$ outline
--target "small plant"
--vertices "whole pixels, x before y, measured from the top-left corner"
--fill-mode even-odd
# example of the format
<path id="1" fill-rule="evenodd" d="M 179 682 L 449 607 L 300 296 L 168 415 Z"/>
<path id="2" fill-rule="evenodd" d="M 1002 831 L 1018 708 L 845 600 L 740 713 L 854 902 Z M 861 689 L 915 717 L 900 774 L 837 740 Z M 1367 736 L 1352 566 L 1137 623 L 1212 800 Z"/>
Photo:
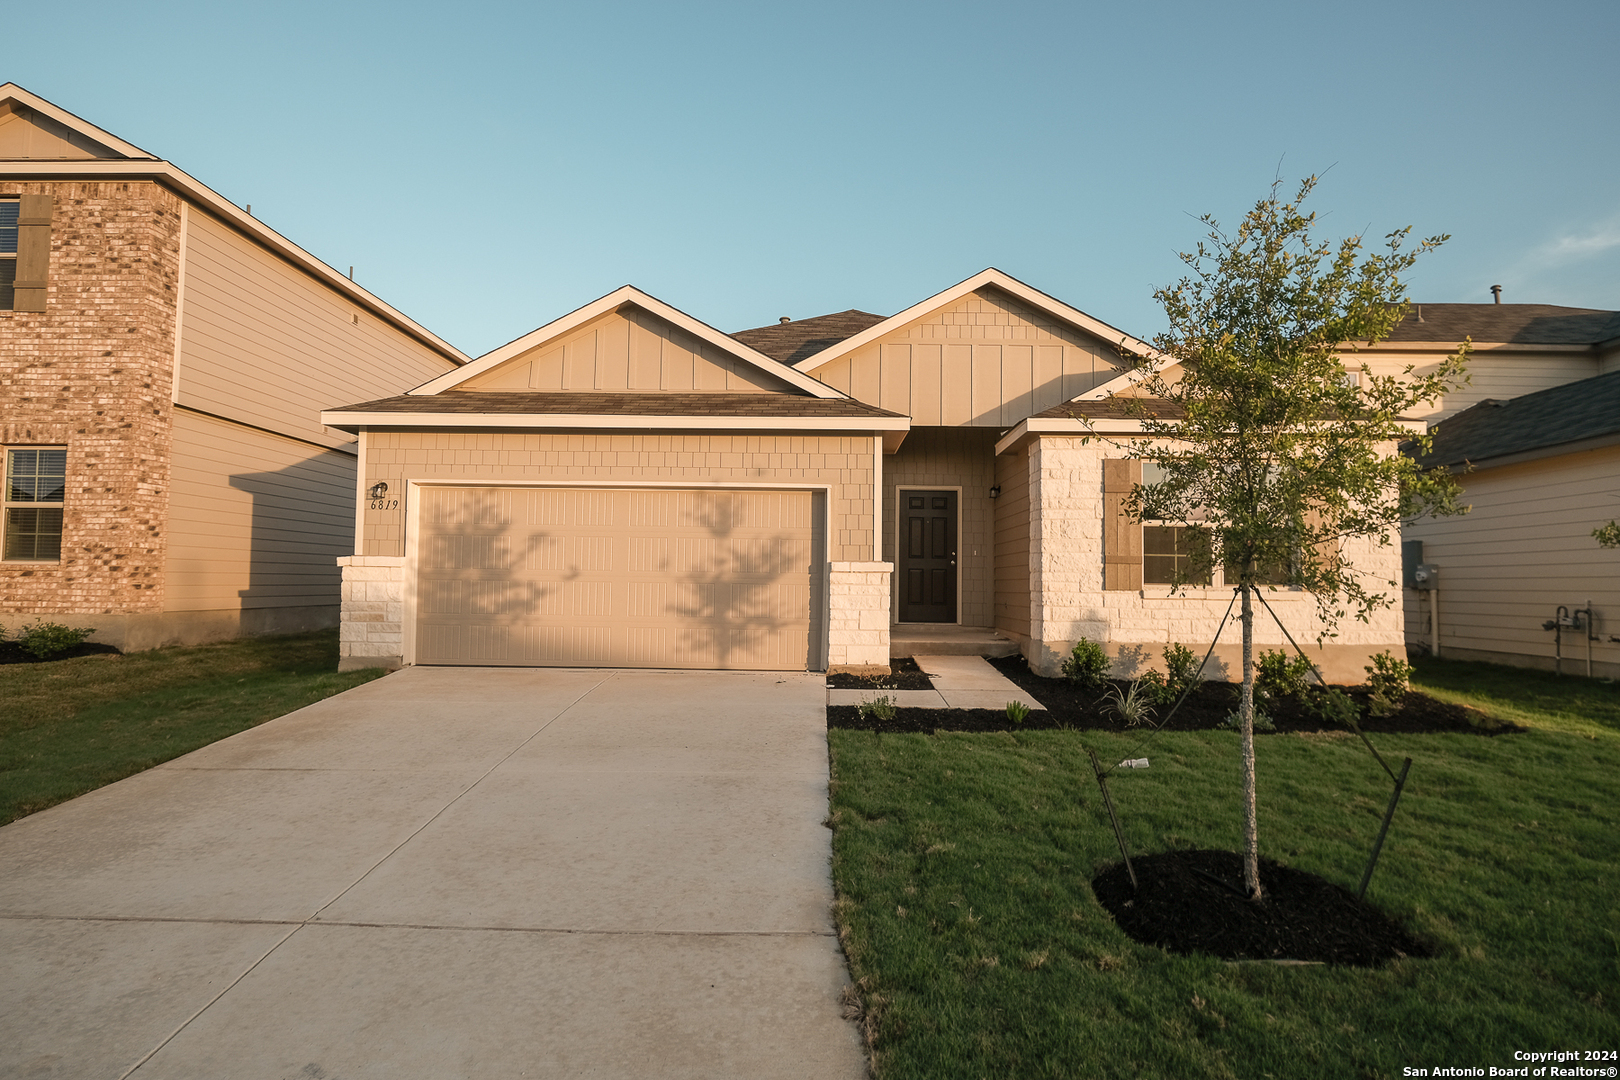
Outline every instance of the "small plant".
<path id="1" fill-rule="evenodd" d="M 1258 732 L 1272 732 L 1276 730 L 1275 723 L 1263 711 L 1256 709 L 1253 715 L 1254 730 Z M 1237 731 L 1241 730 L 1241 718 L 1238 711 L 1234 710 L 1222 721 L 1220 726 L 1230 730 Z"/>
<path id="2" fill-rule="evenodd" d="M 48 659 L 80 644 L 95 632 L 95 628 L 73 628 L 57 623 L 48 623 L 40 620 L 22 629 L 17 640 L 23 650 L 41 660 Z"/>
<path id="3" fill-rule="evenodd" d="M 1327 687 L 1306 699 L 1305 706 L 1309 711 L 1325 722 L 1351 728 L 1359 717 L 1359 710 L 1351 696 L 1343 691 L 1332 687 Z"/>
<path id="4" fill-rule="evenodd" d="M 1389 651 L 1374 655 L 1372 664 L 1364 668 L 1368 675 L 1367 684 L 1371 693 L 1371 711 L 1373 715 L 1381 717 L 1392 715 L 1399 707 L 1410 688 L 1410 679 L 1415 669 L 1405 661 L 1396 659 Z"/>
<path id="5" fill-rule="evenodd" d="M 1257 696 L 1270 703 L 1279 703 L 1290 698 L 1299 699 L 1304 697 L 1308 687 L 1307 678 L 1312 671 L 1310 663 L 1304 656 L 1292 655 L 1282 650 L 1266 650 L 1261 653 L 1257 660 L 1256 685 Z"/>
<path id="6" fill-rule="evenodd" d="M 1150 722 L 1154 713 L 1152 694 L 1156 693 L 1150 684 L 1144 689 L 1145 680 L 1141 679 L 1131 682 L 1129 691 L 1122 691 L 1118 685 L 1110 686 L 1104 697 L 1103 711 L 1107 714 L 1118 716 L 1128 728 L 1140 726 Z"/>
<path id="7" fill-rule="evenodd" d="M 1063 673 L 1070 681 L 1086 689 L 1100 689 L 1106 681 L 1110 665 L 1108 657 L 1101 644 L 1082 637 L 1073 644 L 1070 657 L 1063 663 Z"/>
<path id="8" fill-rule="evenodd" d="M 1178 697 L 1199 680 L 1201 666 L 1198 658 L 1193 651 L 1177 642 L 1171 642 L 1163 651 L 1166 673 L 1166 687 L 1171 695 Z"/>
<path id="9" fill-rule="evenodd" d="M 897 713 L 894 699 L 886 695 L 882 695 L 870 700 L 859 703 L 857 707 L 859 717 L 864 722 L 876 721 L 886 723 L 892 721 Z"/>
<path id="10" fill-rule="evenodd" d="M 1169 686 L 1164 675 L 1155 670 L 1149 669 L 1136 680 L 1138 689 L 1149 702 L 1161 704 L 1173 702 L 1177 694 Z"/>
<path id="11" fill-rule="evenodd" d="M 1012 723 L 1021 725 L 1028 719 L 1031 709 L 1021 702 L 1014 700 L 1007 702 L 1005 708 L 1007 717 Z"/>

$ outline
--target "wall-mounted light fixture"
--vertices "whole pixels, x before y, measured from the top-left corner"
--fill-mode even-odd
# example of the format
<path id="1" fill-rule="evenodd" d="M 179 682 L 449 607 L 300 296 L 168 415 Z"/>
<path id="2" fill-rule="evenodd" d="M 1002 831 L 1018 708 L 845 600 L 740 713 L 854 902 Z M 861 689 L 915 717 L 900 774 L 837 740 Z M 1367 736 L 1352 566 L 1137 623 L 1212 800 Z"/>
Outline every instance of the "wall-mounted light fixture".
<path id="1" fill-rule="evenodd" d="M 1001 490 L 1000 485 L 993 485 L 989 490 L 989 498 L 993 500 L 999 497 Z"/>
<path id="2" fill-rule="evenodd" d="M 380 481 L 370 487 L 368 497 L 372 500 L 386 498 L 388 491 L 388 483 Z"/>

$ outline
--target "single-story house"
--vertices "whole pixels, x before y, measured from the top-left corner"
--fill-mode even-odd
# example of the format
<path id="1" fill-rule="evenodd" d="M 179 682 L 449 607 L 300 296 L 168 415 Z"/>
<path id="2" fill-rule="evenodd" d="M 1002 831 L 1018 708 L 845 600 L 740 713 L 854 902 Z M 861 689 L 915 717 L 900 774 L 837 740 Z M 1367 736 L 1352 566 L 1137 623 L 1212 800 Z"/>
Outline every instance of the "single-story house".
<path id="1" fill-rule="evenodd" d="M 1011 646 L 1052 674 L 1079 636 L 1103 642 L 1125 672 L 1155 662 L 1167 642 L 1208 647 L 1233 594 L 1221 585 L 1172 591 L 1176 560 L 1164 526 L 1126 519 L 1120 505 L 1142 468 L 1107 437 L 1139 434 L 1141 424 L 1109 396 L 1131 390 L 1135 361 L 1153 355 L 1147 344 L 993 268 L 889 317 L 854 310 L 726 334 L 628 285 L 464 366 L 401 394 L 327 410 L 324 424 L 359 436 L 363 498 L 354 554 L 344 564 L 343 664 L 532 664 L 859 670 L 931 648 Z M 1319 649 L 1315 598 L 1281 587 L 1267 595 L 1297 640 L 1309 642 L 1333 679 L 1359 679 L 1370 654 L 1403 647 L 1399 606 L 1343 627 Z M 1370 544 L 1352 554 L 1360 566 L 1395 581 L 1399 548 Z M 1238 636 L 1227 629 L 1216 661 L 1235 671 Z M 1262 619 L 1257 640 L 1281 647 L 1282 631 Z"/>
<path id="2" fill-rule="evenodd" d="M 321 424 L 317 406 L 324 401 L 375 396 L 454 370 L 470 358 L 171 164 L 11 83 L 0 87 L 0 470 L 7 486 L 0 521 L 0 627 L 11 631 L 39 619 L 98 628 L 96 639 L 129 649 L 336 625 L 341 581 L 334 559 L 354 550 L 356 445 L 353 435 Z"/>
<path id="3" fill-rule="evenodd" d="M 1420 520 L 1405 527 L 1408 561 L 1438 567 L 1434 590 L 1411 590 L 1409 638 L 1448 657 L 1552 669 L 1561 650 L 1563 672 L 1620 677 L 1620 551 L 1602 548 L 1592 534 L 1598 526 L 1620 517 L 1620 374 L 1619 370 L 1504 400 L 1487 399 L 1440 422 L 1433 430 L 1432 452 L 1420 459 L 1427 466 L 1447 466 L 1459 475 L 1471 511 L 1463 516 Z M 1561 633 L 1543 625 L 1565 618 Z"/>

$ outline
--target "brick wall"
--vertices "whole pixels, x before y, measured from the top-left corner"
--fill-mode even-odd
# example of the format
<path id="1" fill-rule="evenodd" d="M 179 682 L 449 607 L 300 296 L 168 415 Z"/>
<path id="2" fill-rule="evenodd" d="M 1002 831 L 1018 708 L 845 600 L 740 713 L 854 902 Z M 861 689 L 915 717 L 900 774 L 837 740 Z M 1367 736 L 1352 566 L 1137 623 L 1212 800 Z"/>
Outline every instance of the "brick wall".
<path id="1" fill-rule="evenodd" d="M 179 265 L 180 199 L 154 184 L 141 182 L 0 182 L 0 194 L 48 193 L 54 196 L 47 310 L 43 313 L 0 312 L 0 441 L 7 445 L 65 445 L 68 450 L 62 562 L 58 564 L 0 563 L 0 618 L 71 614 L 159 612 L 163 606 L 164 529 L 170 468 L 171 374 Z"/>

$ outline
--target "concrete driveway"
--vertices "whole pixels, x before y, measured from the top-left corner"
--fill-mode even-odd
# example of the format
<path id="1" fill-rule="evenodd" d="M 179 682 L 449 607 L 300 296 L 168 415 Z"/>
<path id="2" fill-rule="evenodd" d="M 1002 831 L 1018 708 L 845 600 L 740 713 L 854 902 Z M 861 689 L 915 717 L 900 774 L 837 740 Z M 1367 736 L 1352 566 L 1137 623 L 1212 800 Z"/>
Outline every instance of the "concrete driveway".
<path id="1" fill-rule="evenodd" d="M 855 1028 L 840 1018 L 838 995 L 848 978 L 831 926 L 823 679 L 814 675 L 511 669 L 408 668 L 0 830 L 0 1075 L 11 1078 L 234 1077 L 343 1080 L 460 1077 L 865 1077 Z"/>

